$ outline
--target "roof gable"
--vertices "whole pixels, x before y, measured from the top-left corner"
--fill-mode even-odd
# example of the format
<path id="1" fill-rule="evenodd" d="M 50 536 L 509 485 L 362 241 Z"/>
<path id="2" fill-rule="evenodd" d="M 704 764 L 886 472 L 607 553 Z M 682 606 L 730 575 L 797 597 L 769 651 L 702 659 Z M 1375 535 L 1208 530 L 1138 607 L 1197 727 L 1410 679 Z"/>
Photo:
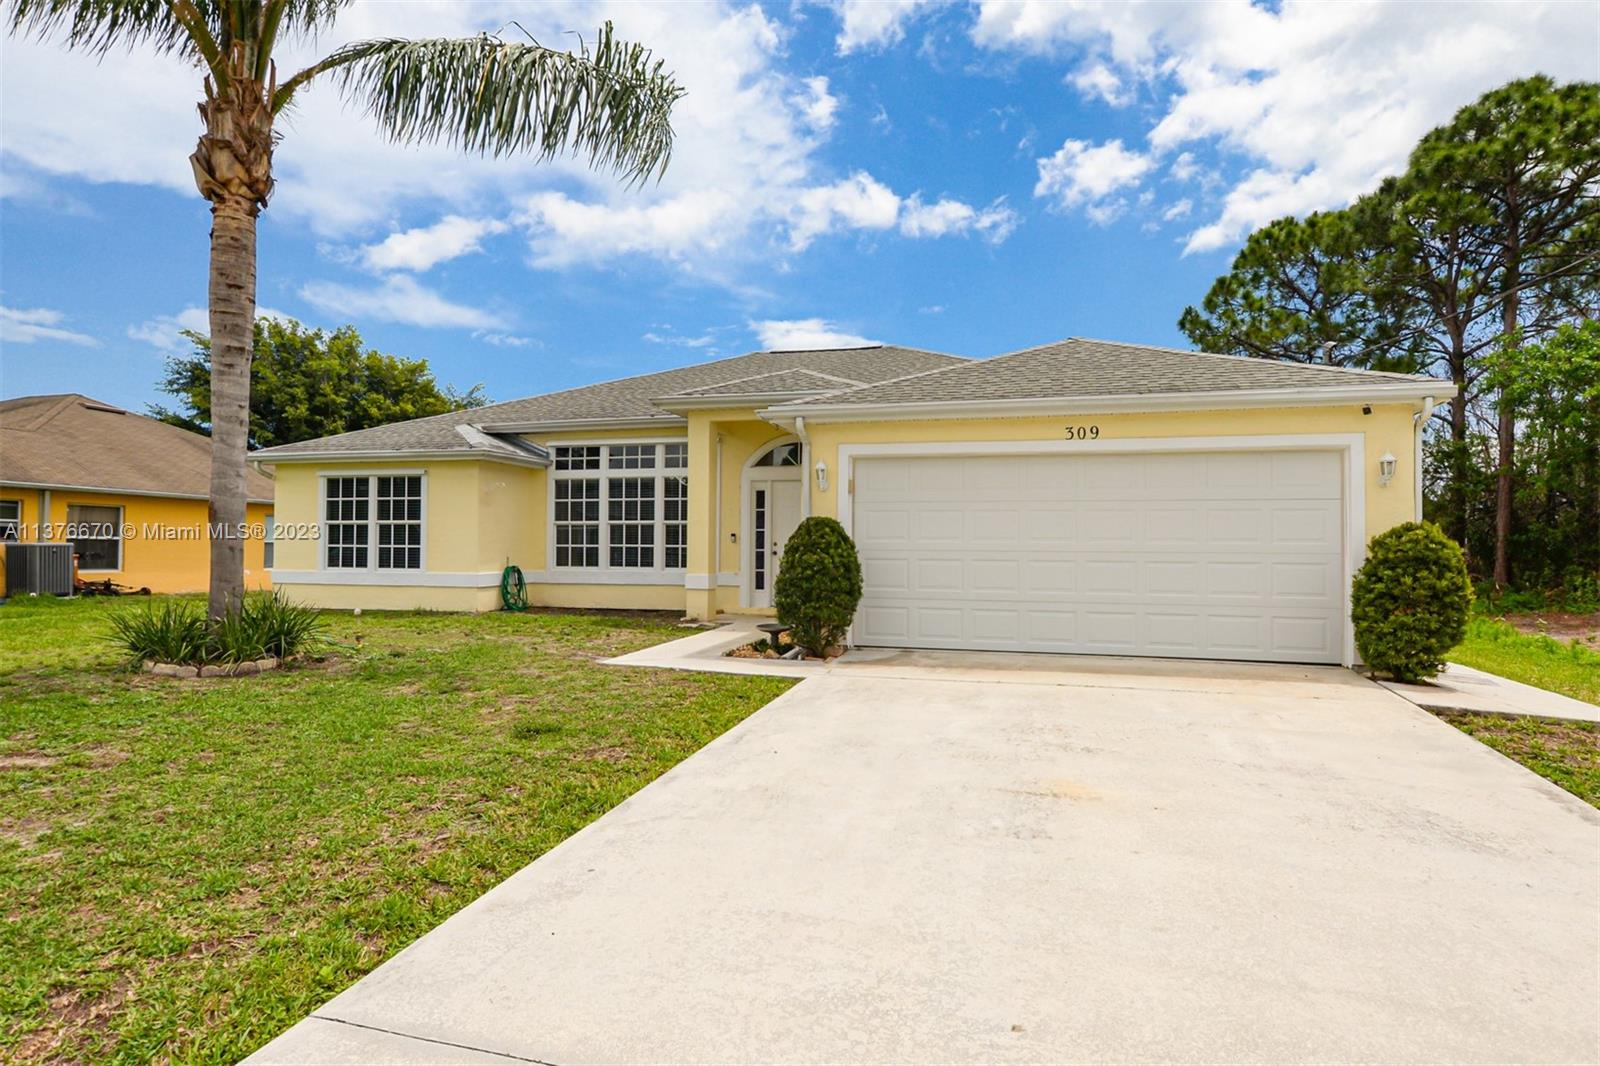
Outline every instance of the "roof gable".
<path id="1" fill-rule="evenodd" d="M 1267 391 L 1338 390 L 1364 386 L 1398 386 L 1430 380 L 1407 375 L 1285 362 L 1070 337 L 1063 341 L 819 397 L 782 405 L 800 415 L 809 406 L 867 406 L 1081 399 Z"/>
<path id="2" fill-rule="evenodd" d="M 210 498 L 211 441 L 208 437 L 78 394 L 24 397 L 0 402 L 0 481 L 10 484 L 97 489 L 198 498 Z M 250 500 L 271 501 L 274 496 L 273 480 L 255 470 L 247 470 L 246 492 Z"/>
<path id="3" fill-rule="evenodd" d="M 507 427 L 541 423 L 610 422 L 681 424 L 682 418 L 657 406 L 656 400 L 691 390 L 713 388 L 798 371 L 842 380 L 836 387 L 881 382 L 930 369 L 967 362 L 964 358 L 897 346 L 879 345 L 866 347 L 800 351 L 764 351 L 701 364 L 610 381 L 475 409 L 439 415 L 268 449 L 259 454 L 263 459 L 292 458 L 298 455 L 369 454 L 413 452 L 474 454 L 475 449 L 454 427 L 470 425 L 511 433 Z"/>

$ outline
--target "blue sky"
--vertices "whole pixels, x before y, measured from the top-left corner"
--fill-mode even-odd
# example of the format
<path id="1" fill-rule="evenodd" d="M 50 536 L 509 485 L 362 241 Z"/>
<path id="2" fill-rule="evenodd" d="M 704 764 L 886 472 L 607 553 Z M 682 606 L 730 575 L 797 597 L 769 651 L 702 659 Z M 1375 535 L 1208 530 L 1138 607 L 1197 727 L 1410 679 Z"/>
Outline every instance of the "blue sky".
<path id="1" fill-rule="evenodd" d="M 634 190 L 572 161 L 484 160 L 382 144 L 330 89 L 312 91 L 283 128 L 277 197 L 261 220 L 259 303 L 264 310 L 329 328 L 352 321 L 375 348 L 428 360 L 442 381 L 506 399 L 763 348 L 875 339 L 982 357 L 1074 334 L 1182 346 L 1176 317 L 1200 297 L 1251 229 L 1280 215 L 1342 205 L 1400 167 L 1415 138 L 1490 86 L 1539 71 L 1565 79 L 1600 77 L 1594 4 L 1458 4 L 1445 19 L 1434 5 L 898 3 L 823 4 L 355 4 L 330 39 L 294 44 L 283 67 L 360 36 L 470 33 L 519 21 L 548 43 L 614 18 L 620 35 L 651 43 L 690 89 L 677 111 L 678 151 L 663 183 Z M 184 348 L 176 330 L 204 324 L 208 212 L 187 177 L 198 75 L 170 58 L 116 54 L 99 63 L 33 41 L 0 45 L 0 394 L 78 391 L 137 409 L 156 400 L 164 356 Z"/>

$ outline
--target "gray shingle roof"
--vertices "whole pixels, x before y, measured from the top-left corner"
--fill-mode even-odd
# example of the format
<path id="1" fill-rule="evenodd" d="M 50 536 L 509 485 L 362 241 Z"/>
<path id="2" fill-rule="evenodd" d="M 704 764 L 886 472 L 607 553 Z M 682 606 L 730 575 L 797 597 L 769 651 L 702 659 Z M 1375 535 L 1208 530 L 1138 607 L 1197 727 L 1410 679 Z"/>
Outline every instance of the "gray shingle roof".
<path id="1" fill-rule="evenodd" d="M 1078 338 L 982 360 L 976 360 L 784 405 L 784 409 L 802 413 L 807 406 L 880 405 L 1075 398 L 1415 383 L 1426 379 L 1391 373 L 1348 369 L 1316 364 L 1299 364 Z"/>
<path id="2" fill-rule="evenodd" d="M 844 349 L 758 352 L 702 364 L 617 380 L 513 401 L 280 446 L 255 453 L 252 457 L 266 461 L 300 455 L 385 454 L 400 452 L 465 453 L 485 450 L 457 431 L 457 425 L 488 426 L 546 421 L 613 420 L 658 421 L 665 425 L 681 424 L 682 419 L 655 406 L 654 400 L 690 389 L 704 388 L 789 371 L 804 370 L 869 384 L 966 362 L 965 358 L 902 347 L 882 345 Z"/>
<path id="3" fill-rule="evenodd" d="M 858 378 L 848 378 L 824 374 L 802 369 L 794 369 L 759 375 L 752 377 L 684 390 L 675 396 L 661 398 L 710 398 L 726 396 L 738 396 L 812 394 L 858 387 L 869 383 Z"/>

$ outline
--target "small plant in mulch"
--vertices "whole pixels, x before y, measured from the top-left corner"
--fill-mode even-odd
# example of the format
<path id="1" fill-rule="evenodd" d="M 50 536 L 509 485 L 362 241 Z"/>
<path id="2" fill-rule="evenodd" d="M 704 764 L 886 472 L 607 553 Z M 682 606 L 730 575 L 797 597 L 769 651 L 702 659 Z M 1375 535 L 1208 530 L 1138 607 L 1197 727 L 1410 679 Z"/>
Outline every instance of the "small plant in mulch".
<path id="1" fill-rule="evenodd" d="M 178 600 L 159 601 L 112 617 L 110 641 L 127 653 L 131 667 L 170 676 L 235 676 L 275 669 L 287 660 L 306 653 L 323 643 L 324 622 L 315 610 L 290 603 L 280 592 L 250 595 L 236 608 L 217 620 L 208 619 L 196 603 Z"/>
<path id="2" fill-rule="evenodd" d="M 725 653 L 725 657 L 772 659 L 781 658 L 783 654 L 792 649 L 794 645 L 779 642 L 775 643 L 764 638 L 751 643 L 739 646 Z"/>

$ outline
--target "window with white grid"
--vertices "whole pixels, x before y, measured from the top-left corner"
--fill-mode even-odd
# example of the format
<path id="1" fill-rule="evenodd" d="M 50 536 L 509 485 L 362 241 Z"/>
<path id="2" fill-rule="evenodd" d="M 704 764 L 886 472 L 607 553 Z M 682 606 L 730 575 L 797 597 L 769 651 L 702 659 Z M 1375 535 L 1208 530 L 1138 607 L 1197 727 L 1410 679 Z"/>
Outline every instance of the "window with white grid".
<path id="1" fill-rule="evenodd" d="M 688 482 L 685 476 L 662 478 L 663 496 L 662 516 L 663 546 L 663 566 L 668 569 L 685 568 L 687 561 L 687 520 Z"/>
<path id="2" fill-rule="evenodd" d="M 377 568 L 388 570 L 411 570 L 422 569 L 422 477 L 414 475 L 404 476 L 381 476 L 376 478 Z"/>
<path id="3" fill-rule="evenodd" d="M 560 445 L 552 448 L 552 561 L 555 568 L 629 572 L 683 570 L 687 562 L 687 446 L 686 442 L 597 445 Z"/>
<path id="4" fill-rule="evenodd" d="M 324 538 L 326 567 L 332 569 L 369 569 L 370 525 L 370 477 L 331 477 L 324 480 Z"/>
<path id="5" fill-rule="evenodd" d="M 600 566 L 600 480 L 596 478 L 558 478 L 554 483 L 554 527 L 555 565 L 559 567 L 596 568 Z"/>
<path id="6" fill-rule="evenodd" d="M 607 494 L 608 559 L 610 568 L 652 569 L 656 566 L 654 552 L 657 503 L 657 478 L 608 478 Z"/>

